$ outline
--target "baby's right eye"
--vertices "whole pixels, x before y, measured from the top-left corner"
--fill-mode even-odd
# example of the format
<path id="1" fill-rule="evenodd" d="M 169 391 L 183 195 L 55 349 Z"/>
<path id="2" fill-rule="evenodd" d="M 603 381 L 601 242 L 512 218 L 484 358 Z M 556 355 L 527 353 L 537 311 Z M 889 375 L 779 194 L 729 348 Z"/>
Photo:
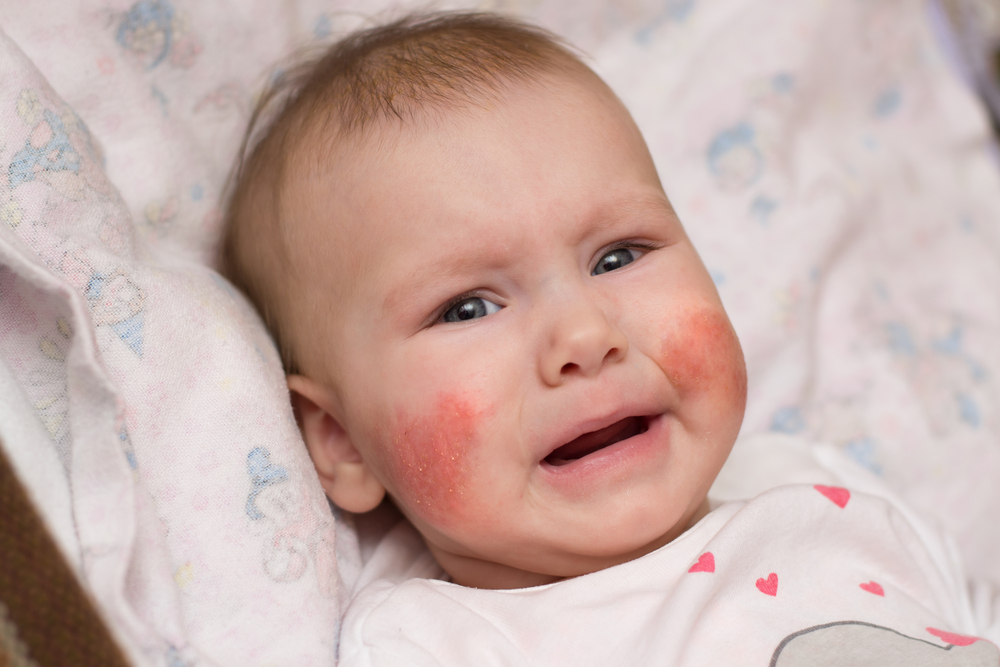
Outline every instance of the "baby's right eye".
<path id="1" fill-rule="evenodd" d="M 441 318 L 443 322 L 461 322 L 481 318 L 497 312 L 502 308 L 498 305 L 481 297 L 469 297 L 461 300 L 450 306 L 444 313 Z"/>

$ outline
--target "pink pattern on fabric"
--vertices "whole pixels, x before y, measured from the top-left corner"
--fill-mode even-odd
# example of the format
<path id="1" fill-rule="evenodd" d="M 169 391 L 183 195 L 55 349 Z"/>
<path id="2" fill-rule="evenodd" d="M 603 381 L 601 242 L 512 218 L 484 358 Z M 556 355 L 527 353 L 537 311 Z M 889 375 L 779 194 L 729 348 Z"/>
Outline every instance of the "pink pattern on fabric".
<path id="1" fill-rule="evenodd" d="M 769 574 L 768 579 L 758 578 L 756 582 L 756 587 L 763 593 L 770 596 L 776 596 L 778 585 L 778 577 L 776 573 L 773 572 Z"/>
<path id="2" fill-rule="evenodd" d="M 931 627 L 927 627 L 926 629 L 929 633 L 938 637 L 947 643 L 957 646 L 967 646 L 972 644 L 980 639 L 976 637 L 966 636 L 941 630 Z"/>
<path id="3" fill-rule="evenodd" d="M 699 556 L 697 561 L 688 571 L 689 573 L 700 572 L 704 572 L 713 573 L 715 570 L 715 561 L 713 553 L 709 552 L 705 552 Z"/>
<path id="4" fill-rule="evenodd" d="M 813 487 L 819 492 L 830 500 L 840 508 L 845 508 L 850 498 L 850 492 L 847 488 L 816 485 Z"/>
<path id="5" fill-rule="evenodd" d="M 874 581 L 870 581 L 868 582 L 859 584 L 859 587 L 867 592 L 880 596 L 884 597 L 884 590 L 881 585 Z"/>

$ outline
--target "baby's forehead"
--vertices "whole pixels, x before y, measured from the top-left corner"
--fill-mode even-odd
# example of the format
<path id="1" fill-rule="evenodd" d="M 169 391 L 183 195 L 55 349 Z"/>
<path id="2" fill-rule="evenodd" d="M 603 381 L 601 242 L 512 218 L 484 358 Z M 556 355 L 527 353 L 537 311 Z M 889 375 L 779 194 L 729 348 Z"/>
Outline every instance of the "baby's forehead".
<path id="1" fill-rule="evenodd" d="M 548 94 L 555 90 L 581 90 L 592 96 L 588 101 L 603 102 L 600 106 L 613 110 L 616 121 L 623 117 L 632 122 L 628 112 L 607 84 L 583 63 L 574 60 L 575 68 L 546 69 L 514 76 L 500 76 L 463 88 L 460 93 L 400 101 L 399 113 L 382 114 L 359 123 L 344 119 L 337 110 L 317 105 L 298 123 L 300 130 L 290 139 L 284 160 L 289 168 L 284 170 L 289 176 L 302 177 L 302 168 L 314 172 L 329 172 L 335 169 L 350 171 L 374 159 L 391 160 L 398 143 L 457 125 L 471 123 L 489 126 L 498 122 L 500 115 L 480 112 L 496 110 L 507 104 L 511 98 L 525 95 L 541 100 L 555 101 L 559 98 Z M 515 133 L 510 136 L 511 141 L 519 141 L 519 135 Z M 286 177 L 278 186 L 287 186 L 290 179 Z"/>
<path id="2" fill-rule="evenodd" d="M 308 200 L 325 207 L 309 218 L 284 214 L 290 228 L 315 223 L 321 235 L 342 237 L 345 243 L 364 241 L 380 231 L 376 226 L 336 225 L 335 220 L 349 220 L 360 206 L 372 203 L 363 199 L 390 199 L 396 188 L 409 190 L 418 184 L 422 192 L 443 192 L 452 184 L 433 179 L 426 164 L 434 160 L 459 163 L 477 155 L 479 146 L 500 133 L 511 151 L 529 143 L 531 148 L 543 151 L 556 149 L 553 137 L 531 131 L 537 117 L 551 114 L 554 107 L 562 114 L 561 124 L 579 128 L 574 144 L 616 140 L 641 146 L 642 160 L 648 157 L 645 144 L 626 109 L 606 84 L 581 63 L 581 72 L 545 72 L 508 80 L 498 80 L 476 92 L 467 91 L 461 99 L 438 99 L 416 106 L 403 116 L 388 116 L 362 126 L 339 124 L 319 115 L 285 158 L 288 164 L 281 187 L 285 192 L 284 202 L 294 206 Z M 535 165 L 530 161 L 507 166 L 514 172 L 530 171 Z M 468 169 L 491 168 L 491 164 L 469 164 Z M 433 230 L 435 219 L 425 220 L 424 229 Z M 442 155 L 440 149 L 444 145 L 452 152 Z M 452 141 L 457 134 L 464 138 L 463 142 Z M 326 206 L 335 198 L 336 205 Z"/>
<path id="3" fill-rule="evenodd" d="M 426 115 L 407 122 L 397 120 L 361 134 L 325 139 L 338 145 L 323 151 L 323 157 L 298 158 L 306 164 L 288 182 L 291 219 L 303 229 L 295 244 L 299 252 L 308 253 L 327 243 L 350 261 L 363 252 L 384 268 L 400 261 L 400 244 L 414 245 L 438 255 L 425 260 L 436 265 L 455 255 L 477 256 L 511 231 L 501 220 L 537 218 L 539 226 L 517 226 L 519 236 L 538 238 L 547 229 L 537 207 L 561 205 L 557 196 L 539 189 L 550 180 L 566 192 L 585 182 L 598 189 L 602 162 L 613 154 L 625 173 L 638 173 L 663 198 L 653 167 L 637 130 L 616 98 L 587 81 L 529 81 L 490 99 L 461 107 L 429 110 Z M 563 210 L 586 203 L 588 216 L 602 213 L 592 208 L 622 208 L 622 201 L 609 196 L 586 197 L 586 202 L 561 202 Z M 373 274 L 370 264 L 356 266 L 355 283 L 367 283 Z M 611 151 L 602 141 L 620 145 Z M 601 142 L 587 140 L 597 134 Z M 310 151 L 321 142 L 310 142 Z"/>

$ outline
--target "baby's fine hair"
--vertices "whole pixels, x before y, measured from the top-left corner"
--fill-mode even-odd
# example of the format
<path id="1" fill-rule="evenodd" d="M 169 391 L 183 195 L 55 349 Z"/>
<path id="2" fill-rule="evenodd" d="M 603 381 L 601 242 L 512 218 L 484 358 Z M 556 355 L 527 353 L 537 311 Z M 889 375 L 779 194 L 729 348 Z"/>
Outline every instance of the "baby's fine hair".
<path id="1" fill-rule="evenodd" d="M 286 373 L 299 372 L 290 320 L 295 316 L 289 296 L 297 276 L 289 256 L 288 227 L 294 222 L 283 219 L 282 190 L 288 176 L 291 159 L 320 161 L 347 138 L 364 136 L 391 122 L 408 124 L 418 111 L 452 109 L 501 91 L 507 83 L 531 80 L 544 73 L 590 73 L 565 44 L 546 31 L 500 15 L 464 12 L 414 15 L 380 26 L 351 34 L 319 55 L 292 66 L 266 89 L 252 114 L 228 188 L 219 258 L 220 271 L 254 303 L 276 341 Z M 331 212 L 333 225 L 338 212 Z"/>

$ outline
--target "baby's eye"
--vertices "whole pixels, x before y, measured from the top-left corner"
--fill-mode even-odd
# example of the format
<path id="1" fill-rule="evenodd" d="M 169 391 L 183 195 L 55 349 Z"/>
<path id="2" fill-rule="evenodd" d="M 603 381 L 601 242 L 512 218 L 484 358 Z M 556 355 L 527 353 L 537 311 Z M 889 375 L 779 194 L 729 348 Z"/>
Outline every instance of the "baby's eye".
<path id="1" fill-rule="evenodd" d="M 445 322 L 462 322 L 479 318 L 498 312 L 502 307 L 481 297 L 469 297 L 458 302 L 453 305 L 444 312 L 442 319 Z"/>
<path id="2" fill-rule="evenodd" d="M 598 261 L 590 275 L 597 275 L 608 272 L 613 271 L 631 263 L 637 259 L 639 254 L 636 250 L 629 248 L 616 248 L 604 254 Z"/>

